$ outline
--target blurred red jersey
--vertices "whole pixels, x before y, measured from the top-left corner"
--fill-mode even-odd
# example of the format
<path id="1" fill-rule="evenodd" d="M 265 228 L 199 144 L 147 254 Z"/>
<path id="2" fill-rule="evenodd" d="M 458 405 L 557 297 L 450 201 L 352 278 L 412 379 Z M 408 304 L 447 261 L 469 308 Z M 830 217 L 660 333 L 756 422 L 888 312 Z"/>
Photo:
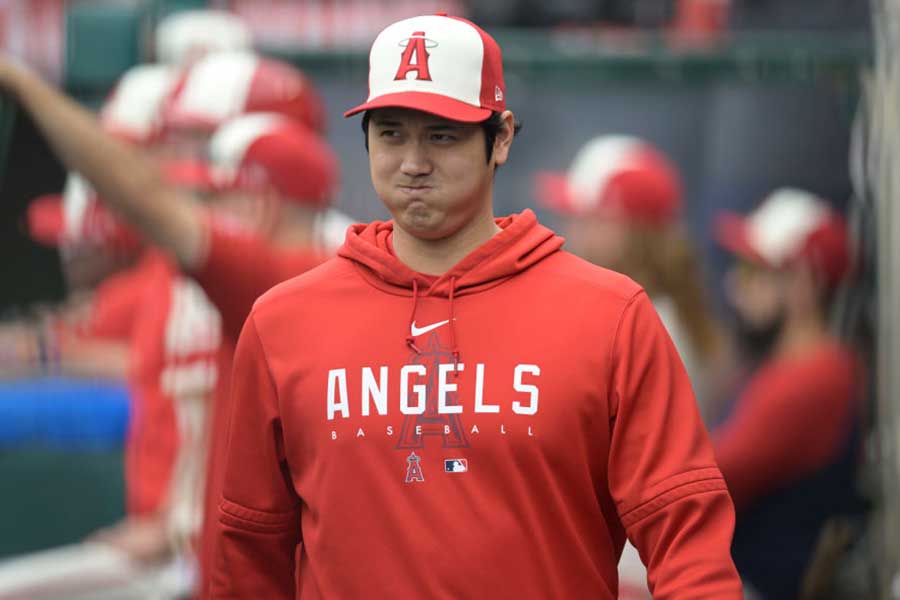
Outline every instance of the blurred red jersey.
<path id="1" fill-rule="evenodd" d="M 126 506 L 129 514 L 146 515 L 164 509 L 178 511 L 181 519 L 197 519 L 199 508 L 197 480 L 203 480 L 206 460 L 207 411 L 209 399 L 219 386 L 226 390 L 232 348 L 221 334 L 221 318 L 195 282 L 181 275 L 170 259 L 161 251 L 147 250 L 133 267 L 108 278 L 99 286 L 92 299 L 88 317 L 76 332 L 82 337 L 120 340 L 128 345 L 130 360 L 128 383 L 131 394 L 131 413 L 125 445 Z M 189 509 L 186 502 L 196 505 Z"/>
<path id="2" fill-rule="evenodd" d="M 856 353 L 834 339 L 806 353 L 771 359 L 760 367 L 738 399 L 733 412 L 726 422 L 715 432 L 714 441 L 718 463 L 727 482 L 738 511 L 751 506 L 761 497 L 803 478 L 824 467 L 843 450 L 856 421 L 860 396 L 860 366 Z"/>
<path id="3" fill-rule="evenodd" d="M 210 217 L 207 221 L 207 253 L 202 265 L 193 272 L 193 276 L 222 315 L 224 334 L 230 345 L 235 343 L 256 299 L 272 287 L 320 264 L 324 259 L 320 253 L 306 248 L 282 249 L 221 219 Z M 202 538 L 200 544 L 201 576 L 201 598 L 208 595 L 208 567 L 212 545 L 211 536 L 214 530 L 222 484 L 229 395 L 226 386 L 216 397 L 210 424 L 207 484 Z"/>
<path id="4" fill-rule="evenodd" d="M 208 405 L 218 386 L 223 386 L 228 364 L 231 358 L 230 346 L 223 341 L 220 316 L 196 283 L 181 275 L 173 263 L 161 253 L 152 252 L 143 261 L 147 274 L 136 311 L 139 316 L 132 332 L 131 353 L 134 400 L 126 454 L 128 504 L 130 511 L 139 514 L 159 509 L 165 500 L 170 503 L 192 502 L 195 516 L 201 508 L 197 500 L 202 488 L 191 491 L 190 486 L 197 486 L 197 479 L 203 479 L 206 460 L 206 438 Z M 186 505 L 178 510 L 188 511 Z"/>
<path id="5" fill-rule="evenodd" d="M 106 278 L 97 287 L 93 295 L 86 320 L 77 327 L 77 334 L 85 337 L 96 338 L 126 342 L 130 339 L 132 328 L 136 320 L 137 314 L 135 308 L 139 305 L 141 296 L 144 291 L 144 283 L 152 270 L 141 260 L 136 265 Z"/>
<path id="6" fill-rule="evenodd" d="M 222 315 L 225 336 L 236 341 L 255 300 L 270 288 L 310 269 L 324 261 L 324 255 L 313 248 L 280 248 L 225 218 L 212 215 L 207 219 L 207 250 L 204 262 L 192 274 Z"/>

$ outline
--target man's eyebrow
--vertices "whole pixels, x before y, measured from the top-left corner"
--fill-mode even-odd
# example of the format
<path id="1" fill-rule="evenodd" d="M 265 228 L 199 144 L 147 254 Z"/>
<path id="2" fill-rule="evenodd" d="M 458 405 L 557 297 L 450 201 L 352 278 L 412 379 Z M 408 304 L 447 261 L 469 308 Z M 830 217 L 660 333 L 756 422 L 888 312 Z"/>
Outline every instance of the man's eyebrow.
<path id="1" fill-rule="evenodd" d="M 390 118 L 384 117 L 374 117 L 372 120 L 374 124 L 381 126 L 387 126 L 398 127 L 402 125 L 401 121 L 394 120 Z"/>
<path id="2" fill-rule="evenodd" d="M 428 130 L 458 130 L 466 128 L 467 125 L 465 124 L 450 122 L 438 122 L 427 125 Z"/>

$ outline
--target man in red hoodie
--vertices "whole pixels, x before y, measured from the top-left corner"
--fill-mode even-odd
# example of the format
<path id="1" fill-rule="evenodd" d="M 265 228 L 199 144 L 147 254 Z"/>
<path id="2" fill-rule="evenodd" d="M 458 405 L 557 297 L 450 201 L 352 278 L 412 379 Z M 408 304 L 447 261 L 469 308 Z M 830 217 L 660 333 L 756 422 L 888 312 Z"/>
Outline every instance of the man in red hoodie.
<path id="1" fill-rule="evenodd" d="M 611 598 L 617 596 L 616 564 L 627 535 L 642 554 L 654 598 L 741 598 L 741 586 L 729 553 L 734 519 L 733 508 L 700 419 L 685 371 L 646 294 L 628 278 L 592 265 L 560 250 L 563 240 L 538 223 L 530 211 L 496 220 L 492 208 L 493 173 L 507 160 L 515 129 L 513 113 L 506 111 L 500 49 L 488 34 L 464 19 L 435 14 L 394 23 L 379 35 L 370 51 L 370 99 L 347 115 L 363 112 L 373 185 L 394 220 L 352 227 L 337 258 L 268 292 L 257 301 L 240 337 L 234 367 L 229 445 L 212 584 L 213 598 Z"/>

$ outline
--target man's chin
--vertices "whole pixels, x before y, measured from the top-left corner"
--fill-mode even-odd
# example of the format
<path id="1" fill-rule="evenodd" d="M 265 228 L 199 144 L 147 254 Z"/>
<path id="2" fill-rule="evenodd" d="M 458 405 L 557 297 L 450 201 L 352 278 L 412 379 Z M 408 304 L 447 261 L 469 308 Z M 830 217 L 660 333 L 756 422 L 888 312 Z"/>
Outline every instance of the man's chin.
<path id="1" fill-rule="evenodd" d="M 782 332 L 784 324 L 784 319 L 783 315 L 766 324 L 752 324 L 741 318 L 737 318 L 736 326 L 737 338 L 741 348 L 745 355 L 752 360 L 759 360 L 771 353 Z"/>

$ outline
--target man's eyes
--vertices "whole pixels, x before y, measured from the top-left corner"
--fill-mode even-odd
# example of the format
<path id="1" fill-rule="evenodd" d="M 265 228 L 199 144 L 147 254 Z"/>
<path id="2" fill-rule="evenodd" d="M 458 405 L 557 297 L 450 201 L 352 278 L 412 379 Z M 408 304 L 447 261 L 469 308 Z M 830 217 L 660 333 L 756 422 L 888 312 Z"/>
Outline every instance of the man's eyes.
<path id="1" fill-rule="evenodd" d="M 450 132 L 445 133 L 439 132 L 433 132 L 428 134 L 428 139 L 433 142 L 440 143 L 448 143 L 456 141 L 460 138 L 457 134 Z M 383 129 L 378 132 L 378 137 L 386 139 L 400 139 L 403 135 L 402 131 L 391 129 Z"/>

